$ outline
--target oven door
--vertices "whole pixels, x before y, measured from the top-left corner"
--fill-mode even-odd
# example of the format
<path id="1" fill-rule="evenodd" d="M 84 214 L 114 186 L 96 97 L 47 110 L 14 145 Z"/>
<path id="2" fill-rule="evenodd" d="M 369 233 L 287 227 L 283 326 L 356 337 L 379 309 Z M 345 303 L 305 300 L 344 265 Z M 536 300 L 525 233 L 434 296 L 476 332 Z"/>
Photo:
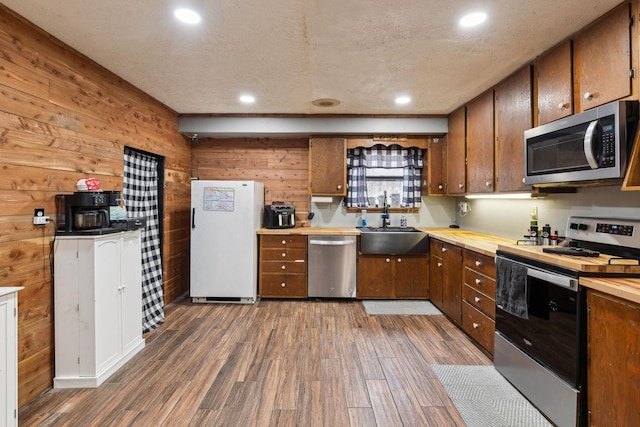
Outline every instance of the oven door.
<path id="1" fill-rule="evenodd" d="M 581 382 L 581 353 L 583 346 L 581 327 L 581 320 L 584 297 L 578 286 L 577 278 L 563 275 L 511 260 L 507 260 L 525 266 L 527 271 L 526 284 L 528 319 L 510 314 L 498 306 L 496 310 L 496 331 L 518 348 L 542 365 L 562 378 L 574 387 L 578 387 Z"/>

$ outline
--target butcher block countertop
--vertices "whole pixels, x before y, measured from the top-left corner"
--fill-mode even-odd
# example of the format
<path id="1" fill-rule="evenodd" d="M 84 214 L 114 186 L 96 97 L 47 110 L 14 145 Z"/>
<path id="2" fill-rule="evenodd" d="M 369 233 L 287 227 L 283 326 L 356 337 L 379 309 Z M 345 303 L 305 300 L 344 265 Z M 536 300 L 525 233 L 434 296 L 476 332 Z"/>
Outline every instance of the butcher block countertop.
<path id="1" fill-rule="evenodd" d="M 579 284 L 585 287 L 603 292 L 610 295 L 616 296 L 635 303 L 640 304 L 640 278 L 602 278 L 584 277 L 579 279 Z"/>
<path id="2" fill-rule="evenodd" d="M 417 228 L 429 234 L 429 236 L 448 243 L 492 257 L 494 256 L 499 245 L 515 244 L 514 240 L 507 239 L 481 233 L 461 229 L 449 228 Z"/>

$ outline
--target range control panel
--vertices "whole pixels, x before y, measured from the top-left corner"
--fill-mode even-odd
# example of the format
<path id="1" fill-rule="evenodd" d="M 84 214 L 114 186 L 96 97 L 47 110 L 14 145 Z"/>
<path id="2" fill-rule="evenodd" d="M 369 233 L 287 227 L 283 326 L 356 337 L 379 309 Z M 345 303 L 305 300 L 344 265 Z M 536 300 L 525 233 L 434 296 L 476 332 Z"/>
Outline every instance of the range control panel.
<path id="1" fill-rule="evenodd" d="M 630 225 L 626 225 L 606 223 L 597 223 L 596 228 L 596 232 L 601 233 L 614 234 L 626 236 L 633 236 L 634 226 Z"/>
<path id="2" fill-rule="evenodd" d="M 636 219 L 608 218 L 582 217 L 573 216 L 568 219 L 566 231 L 566 237 L 572 239 L 626 247 L 640 249 L 640 235 L 634 231 L 640 229 L 640 220 Z"/>

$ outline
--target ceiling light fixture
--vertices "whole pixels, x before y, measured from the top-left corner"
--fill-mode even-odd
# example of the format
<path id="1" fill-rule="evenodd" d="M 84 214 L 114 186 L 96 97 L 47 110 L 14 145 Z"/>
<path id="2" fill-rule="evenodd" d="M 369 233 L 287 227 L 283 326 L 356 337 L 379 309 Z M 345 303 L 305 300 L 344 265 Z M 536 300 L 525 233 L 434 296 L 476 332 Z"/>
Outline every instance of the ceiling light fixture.
<path id="1" fill-rule="evenodd" d="M 312 105 L 319 107 L 332 107 L 337 106 L 341 103 L 338 99 L 328 98 L 319 98 L 321 99 L 316 99 L 312 101 L 311 100 Z"/>
<path id="2" fill-rule="evenodd" d="M 199 14 L 192 10 L 188 9 L 180 8 L 182 9 L 176 9 L 174 13 L 175 17 L 182 22 L 190 24 L 196 24 L 200 22 L 201 18 Z"/>
<path id="3" fill-rule="evenodd" d="M 398 105 L 403 105 L 408 104 L 411 102 L 411 98 L 407 96 L 400 96 L 395 99 L 395 103 Z"/>
<path id="4" fill-rule="evenodd" d="M 251 104 L 255 102 L 255 97 L 251 95 L 241 95 L 239 98 L 240 102 L 244 103 L 245 104 Z"/>
<path id="5" fill-rule="evenodd" d="M 483 12 L 474 12 L 464 16 L 460 19 L 459 24 L 464 27 L 471 27 L 476 26 L 484 22 L 487 18 L 487 14 Z"/>

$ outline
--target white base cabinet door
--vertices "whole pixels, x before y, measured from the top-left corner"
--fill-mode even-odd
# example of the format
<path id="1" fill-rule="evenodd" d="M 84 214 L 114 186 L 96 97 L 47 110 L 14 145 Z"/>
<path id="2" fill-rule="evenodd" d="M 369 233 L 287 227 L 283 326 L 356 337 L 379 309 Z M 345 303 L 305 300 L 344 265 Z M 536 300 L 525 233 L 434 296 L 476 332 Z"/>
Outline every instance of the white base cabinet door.
<path id="1" fill-rule="evenodd" d="M 24 288 L 20 287 L 0 287 L 0 425 L 10 427 L 17 427 L 18 423 L 17 362 L 17 291 Z"/>
<path id="2" fill-rule="evenodd" d="M 143 348 L 142 327 L 141 250 L 140 231 L 130 231 L 100 236 L 59 236 L 55 244 L 54 316 L 55 320 L 55 369 L 54 388 L 97 387 Z"/>

